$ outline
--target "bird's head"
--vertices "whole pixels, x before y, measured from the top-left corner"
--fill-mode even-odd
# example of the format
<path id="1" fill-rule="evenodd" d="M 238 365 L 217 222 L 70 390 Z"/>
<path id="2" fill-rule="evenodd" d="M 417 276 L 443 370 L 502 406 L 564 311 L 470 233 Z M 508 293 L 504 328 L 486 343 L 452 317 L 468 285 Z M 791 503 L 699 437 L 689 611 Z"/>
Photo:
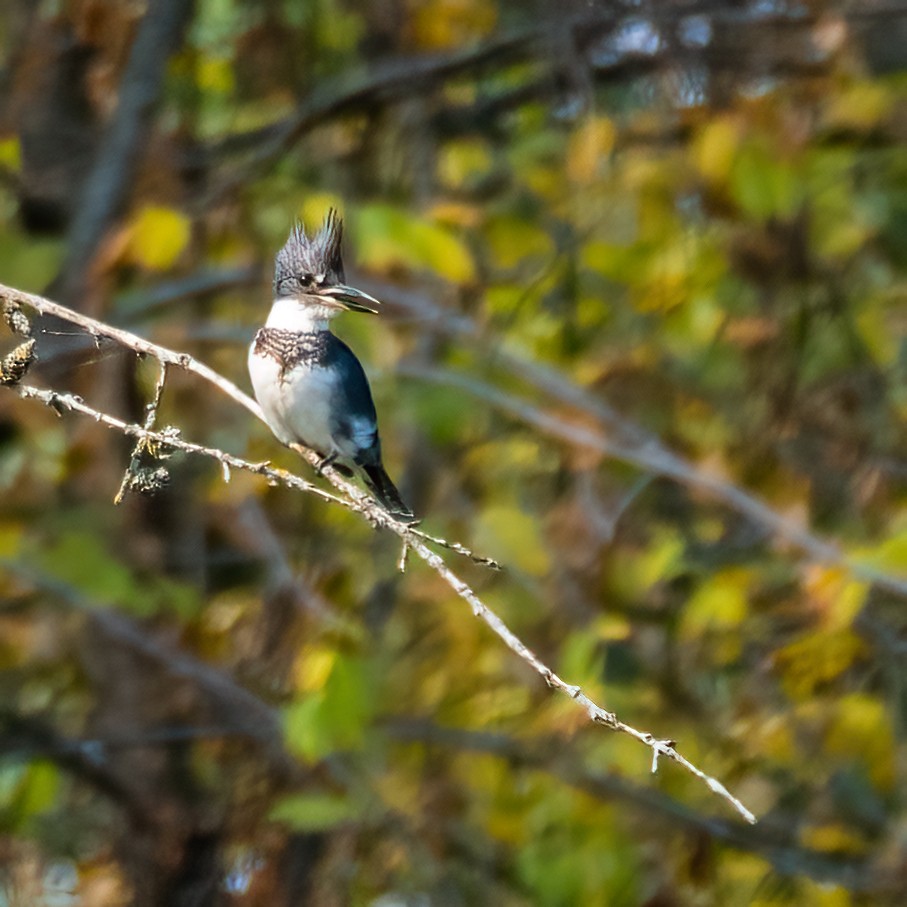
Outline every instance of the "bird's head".
<path id="1" fill-rule="evenodd" d="M 276 300 L 291 299 L 306 307 L 319 307 L 326 318 L 343 310 L 348 310 L 376 314 L 379 303 L 371 296 L 346 284 L 341 254 L 342 220 L 334 209 L 329 209 L 320 230 L 310 237 L 299 222 L 293 228 L 287 241 L 276 257 L 273 287 Z"/>

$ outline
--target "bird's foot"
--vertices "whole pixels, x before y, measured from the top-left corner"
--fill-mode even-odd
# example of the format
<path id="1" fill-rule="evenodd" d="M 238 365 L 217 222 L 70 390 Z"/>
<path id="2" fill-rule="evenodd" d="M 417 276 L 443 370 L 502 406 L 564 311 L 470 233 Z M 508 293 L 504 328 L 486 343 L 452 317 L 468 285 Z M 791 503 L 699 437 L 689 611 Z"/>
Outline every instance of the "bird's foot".
<path id="1" fill-rule="evenodd" d="M 325 467 L 332 466 L 338 458 L 336 452 L 328 455 L 323 458 L 322 459 L 315 468 L 318 475 L 323 477 L 323 471 Z"/>

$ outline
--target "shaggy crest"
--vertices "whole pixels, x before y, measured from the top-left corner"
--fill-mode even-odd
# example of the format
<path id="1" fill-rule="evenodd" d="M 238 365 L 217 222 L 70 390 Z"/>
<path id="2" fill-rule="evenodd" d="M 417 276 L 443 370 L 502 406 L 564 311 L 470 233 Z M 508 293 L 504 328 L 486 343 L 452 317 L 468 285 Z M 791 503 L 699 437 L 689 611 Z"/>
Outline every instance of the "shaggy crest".
<path id="1" fill-rule="evenodd" d="M 287 241 L 275 258 L 274 291 L 276 296 L 293 296 L 310 288 L 316 290 L 321 287 L 330 287 L 344 282 L 344 273 L 341 254 L 341 243 L 343 227 L 342 220 L 336 210 L 331 208 L 327 213 L 319 231 L 310 237 L 298 221 L 294 226 Z"/>

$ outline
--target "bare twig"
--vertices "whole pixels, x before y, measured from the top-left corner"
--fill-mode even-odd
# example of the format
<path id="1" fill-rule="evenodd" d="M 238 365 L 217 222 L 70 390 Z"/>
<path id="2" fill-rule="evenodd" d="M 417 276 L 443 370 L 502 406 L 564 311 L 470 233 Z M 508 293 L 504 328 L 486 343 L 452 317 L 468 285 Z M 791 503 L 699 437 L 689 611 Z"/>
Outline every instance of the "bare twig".
<path id="1" fill-rule="evenodd" d="M 29 307 L 43 315 L 51 315 L 79 326 L 96 340 L 100 338 L 107 338 L 140 355 L 150 355 L 163 365 L 171 365 L 193 373 L 216 386 L 223 393 L 248 410 L 263 422 L 263 413 L 257 403 L 234 384 L 212 369 L 187 354 L 175 352 L 146 340 L 140 336 L 89 317 L 43 297 L 0 284 L 0 297 Z"/>
<path id="2" fill-rule="evenodd" d="M 166 478 L 166 470 L 163 471 L 163 479 L 158 475 L 154 474 L 150 484 L 141 462 L 143 452 L 148 450 L 148 440 L 144 438 L 139 438 L 134 446 L 129 465 L 125 472 L 119 489 L 114 499 L 114 504 L 120 504 L 127 490 L 135 490 L 155 491 L 160 489 Z M 153 398 L 147 409 L 144 428 L 149 431 L 154 424 L 163 393 L 167 375 L 167 364 L 161 363 L 159 375 Z M 165 448 L 158 446 L 156 458 L 160 459 L 165 453 Z"/>
<path id="3" fill-rule="evenodd" d="M 197 454 L 215 459 L 225 467 L 248 471 L 265 477 L 272 484 L 282 484 L 293 489 L 316 495 L 326 501 L 351 507 L 351 503 L 299 477 L 280 469 L 272 467 L 267 463 L 253 463 L 220 450 L 185 441 L 172 430 L 161 432 L 150 430 L 134 423 L 129 423 L 102 412 L 86 404 L 76 395 L 19 384 L 17 390 L 22 398 L 38 400 L 58 412 L 74 411 L 90 417 L 107 427 L 145 442 L 169 447 L 188 453 Z"/>
<path id="4" fill-rule="evenodd" d="M 652 751 L 653 772 L 661 755 L 674 761 L 703 782 L 728 803 L 748 822 L 756 822 L 755 816 L 718 781 L 701 770 L 678 752 L 674 741 L 658 738 L 622 722 L 617 716 L 594 703 L 579 687 L 566 682 L 535 655 L 479 597 L 472 588 L 449 568 L 444 560 L 427 546 L 424 540 L 412 527 L 393 518 L 363 491 L 340 475 L 315 452 L 297 444 L 290 446 L 349 500 L 345 501 L 320 490 L 296 476 L 261 464 L 252 464 L 218 450 L 184 442 L 175 445 L 176 438 L 122 421 L 93 409 L 75 396 L 19 386 L 21 396 L 40 400 L 57 408 L 68 408 L 91 416 L 109 427 L 138 438 L 144 438 L 210 456 L 229 466 L 258 472 L 289 486 L 340 502 L 361 513 L 375 527 L 388 529 L 399 537 L 406 548 L 416 554 L 461 598 L 468 603 L 474 615 L 480 619 L 551 687 L 565 693 L 583 709 L 591 721 L 636 738 Z M 84 328 L 96 336 L 106 336 L 137 352 L 153 355 L 163 365 L 172 364 L 199 375 L 264 421 L 261 410 L 255 402 L 225 378 L 186 354 L 177 353 L 119 329 L 113 328 L 45 299 L 0 285 L 0 296 L 30 306 L 43 313 L 52 313 Z"/>
<path id="5" fill-rule="evenodd" d="M 456 387 L 549 435 L 577 446 L 584 447 L 645 470 L 649 473 L 666 477 L 710 494 L 801 551 L 815 561 L 845 568 L 852 575 L 901 596 L 907 595 L 907 580 L 847 556 L 834 544 L 817 536 L 778 513 L 767 504 L 742 489 L 700 470 L 656 441 L 648 440 L 641 444 L 625 441 L 584 424 L 580 425 L 541 409 L 533 402 L 502 391 L 484 382 L 442 369 L 407 367 L 401 370 L 408 376 Z"/>

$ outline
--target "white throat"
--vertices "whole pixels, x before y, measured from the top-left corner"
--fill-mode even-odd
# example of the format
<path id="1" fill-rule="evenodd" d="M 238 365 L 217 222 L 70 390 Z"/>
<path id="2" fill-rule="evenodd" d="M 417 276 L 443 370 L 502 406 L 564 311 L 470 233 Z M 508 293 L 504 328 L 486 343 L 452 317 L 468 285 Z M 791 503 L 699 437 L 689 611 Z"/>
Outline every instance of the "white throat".
<path id="1" fill-rule="evenodd" d="M 329 329 L 329 322 L 338 312 L 335 308 L 315 303 L 299 302 L 296 298 L 282 297 L 274 300 L 265 326 L 272 328 L 304 333 L 325 331 Z"/>

